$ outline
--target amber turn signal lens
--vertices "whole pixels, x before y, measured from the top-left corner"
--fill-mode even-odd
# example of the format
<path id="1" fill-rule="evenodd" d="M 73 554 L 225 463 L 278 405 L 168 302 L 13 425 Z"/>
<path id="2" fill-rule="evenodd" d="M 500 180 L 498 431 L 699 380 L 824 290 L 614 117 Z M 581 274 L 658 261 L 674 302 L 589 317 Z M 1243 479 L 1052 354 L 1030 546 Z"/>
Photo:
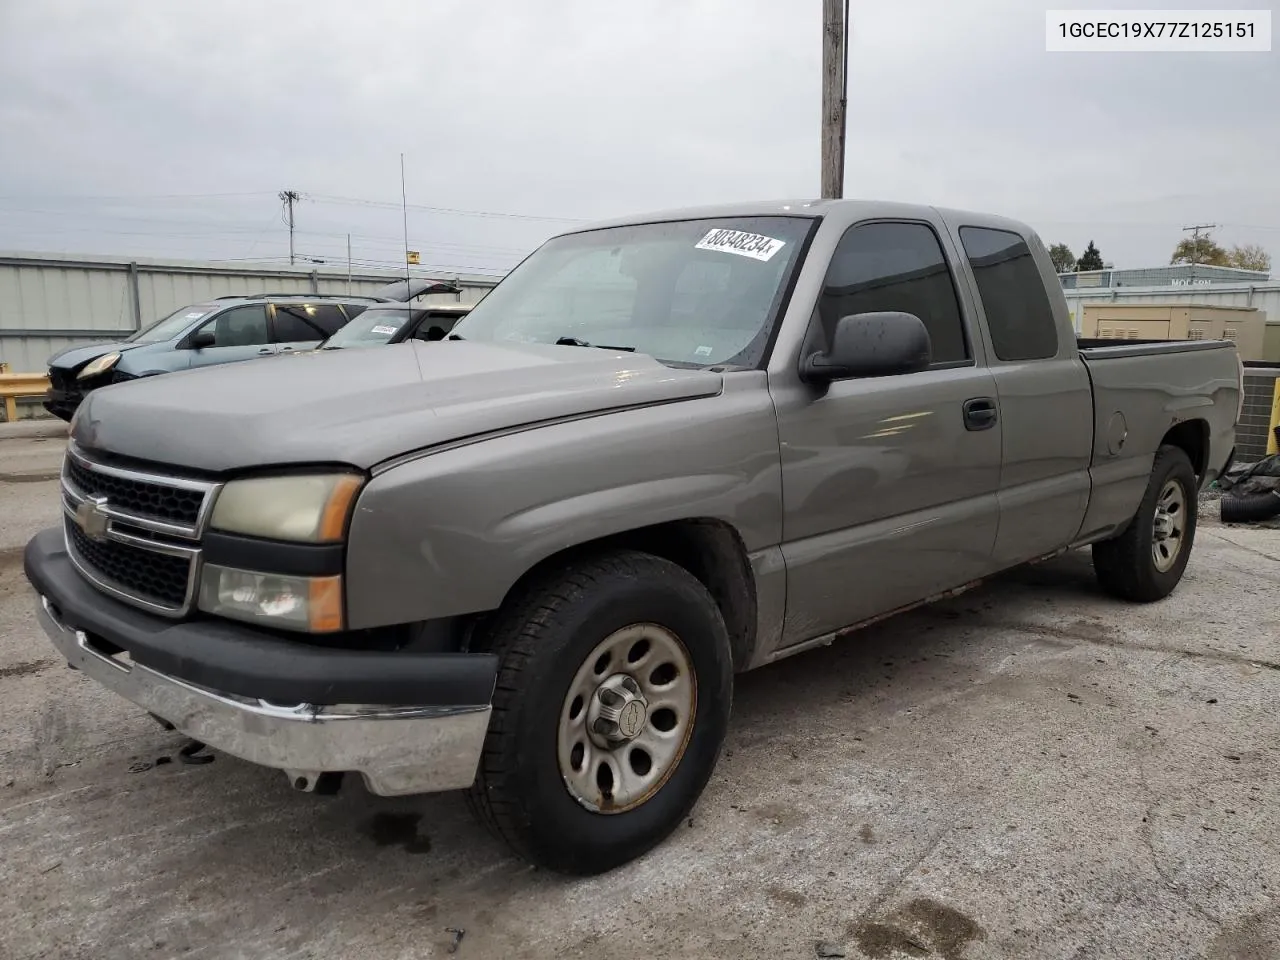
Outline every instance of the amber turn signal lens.
<path id="1" fill-rule="evenodd" d="M 353 500 L 363 484 L 363 478 L 350 473 L 337 479 L 323 511 L 317 533 L 317 539 L 324 542 L 336 542 L 343 540 L 347 520 L 349 516 Z"/>
<path id="2" fill-rule="evenodd" d="M 308 613 L 309 631 L 313 633 L 324 633 L 340 631 L 343 627 L 342 590 L 342 576 L 311 578 L 309 582 Z"/>

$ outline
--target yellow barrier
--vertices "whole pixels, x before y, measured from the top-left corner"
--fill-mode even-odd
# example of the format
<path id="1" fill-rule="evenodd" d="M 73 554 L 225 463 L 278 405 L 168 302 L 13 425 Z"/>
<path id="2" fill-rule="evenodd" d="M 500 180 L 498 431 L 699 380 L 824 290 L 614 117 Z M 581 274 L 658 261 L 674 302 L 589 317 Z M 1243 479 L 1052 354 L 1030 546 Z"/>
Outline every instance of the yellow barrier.
<path id="1" fill-rule="evenodd" d="M 1277 441 L 1276 434 L 1276 429 L 1280 424 L 1280 376 L 1275 381 L 1273 392 L 1273 402 L 1269 421 L 1266 452 L 1268 456 L 1280 452 L 1280 445 Z"/>
<path id="2" fill-rule="evenodd" d="M 48 377 L 44 374 L 20 374 L 0 372 L 0 397 L 4 398 L 6 422 L 15 422 L 17 418 L 16 399 L 21 398 L 43 396 L 49 387 Z"/>

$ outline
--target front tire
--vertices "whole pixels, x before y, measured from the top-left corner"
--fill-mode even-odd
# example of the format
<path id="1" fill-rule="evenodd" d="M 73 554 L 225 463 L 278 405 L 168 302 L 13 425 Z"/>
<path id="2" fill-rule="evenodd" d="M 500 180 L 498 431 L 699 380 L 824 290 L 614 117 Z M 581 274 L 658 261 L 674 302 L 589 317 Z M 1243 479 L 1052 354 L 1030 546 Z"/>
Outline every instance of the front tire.
<path id="1" fill-rule="evenodd" d="M 1133 602 L 1153 602 L 1167 597 L 1179 583 L 1191 553 L 1196 529 L 1198 482 L 1190 459 L 1181 448 L 1165 445 L 1157 451 L 1146 491 L 1135 515 L 1126 529 L 1117 537 L 1093 544 L 1093 562 L 1097 580 L 1105 591 L 1119 598 Z"/>
<path id="2" fill-rule="evenodd" d="M 717 606 L 703 584 L 678 565 L 645 553 L 621 551 L 571 564 L 533 584 L 505 607 L 492 634 L 492 650 L 502 657 L 489 731 L 469 805 L 490 830 L 524 859 L 559 872 L 585 875 L 606 871 L 636 858 L 662 841 L 685 818 L 711 777 L 727 730 L 734 673 L 727 631 Z"/>

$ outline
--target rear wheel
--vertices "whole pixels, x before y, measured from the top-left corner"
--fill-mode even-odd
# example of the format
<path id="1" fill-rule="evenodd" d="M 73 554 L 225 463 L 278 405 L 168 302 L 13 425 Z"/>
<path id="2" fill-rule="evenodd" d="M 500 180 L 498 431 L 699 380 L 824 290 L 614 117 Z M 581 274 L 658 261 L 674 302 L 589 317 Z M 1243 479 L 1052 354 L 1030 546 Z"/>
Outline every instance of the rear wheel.
<path id="1" fill-rule="evenodd" d="M 1116 537 L 1093 545 L 1093 559 L 1096 576 L 1103 589 L 1120 598 L 1137 602 L 1152 602 L 1168 596 L 1180 581 L 1192 550 L 1197 520 L 1197 481 L 1190 459 L 1182 449 L 1163 445 L 1158 450 L 1145 494 L 1134 517 L 1126 529 Z"/>
<path id="2" fill-rule="evenodd" d="M 655 556 L 627 551 L 578 562 L 532 585 L 504 611 L 494 631 L 492 648 L 502 659 L 490 728 L 470 804 L 482 821 L 523 858 L 558 871 L 585 875 L 605 871 L 639 856 L 665 838 L 695 804 L 718 759 L 729 717 L 733 672 L 727 632 L 716 604 L 703 585 L 683 568 Z"/>

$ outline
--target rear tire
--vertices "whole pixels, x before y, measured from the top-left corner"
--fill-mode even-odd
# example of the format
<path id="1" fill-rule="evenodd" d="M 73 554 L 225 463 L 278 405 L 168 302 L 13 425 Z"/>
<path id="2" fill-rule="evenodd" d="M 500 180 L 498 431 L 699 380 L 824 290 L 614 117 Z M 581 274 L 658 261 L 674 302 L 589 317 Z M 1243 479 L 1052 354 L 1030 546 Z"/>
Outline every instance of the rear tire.
<path id="1" fill-rule="evenodd" d="M 731 706 L 733 671 L 729 639 L 720 611 L 704 586 L 684 569 L 664 559 L 631 550 L 575 562 L 533 583 L 503 609 L 491 634 L 493 651 L 501 657 L 490 726 L 476 780 L 467 797 L 472 812 L 524 860 L 564 873 L 585 875 L 603 872 L 636 858 L 662 841 L 688 814 L 710 778 L 724 740 Z"/>
<path id="2" fill-rule="evenodd" d="M 1190 459 L 1182 449 L 1165 444 L 1157 452 L 1145 494 L 1131 522 L 1122 533 L 1111 539 L 1095 543 L 1092 549 L 1095 573 L 1100 586 L 1113 596 L 1133 602 L 1153 602 L 1167 597 L 1180 581 L 1191 553 L 1196 529 L 1198 483 Z"/>

